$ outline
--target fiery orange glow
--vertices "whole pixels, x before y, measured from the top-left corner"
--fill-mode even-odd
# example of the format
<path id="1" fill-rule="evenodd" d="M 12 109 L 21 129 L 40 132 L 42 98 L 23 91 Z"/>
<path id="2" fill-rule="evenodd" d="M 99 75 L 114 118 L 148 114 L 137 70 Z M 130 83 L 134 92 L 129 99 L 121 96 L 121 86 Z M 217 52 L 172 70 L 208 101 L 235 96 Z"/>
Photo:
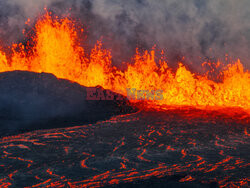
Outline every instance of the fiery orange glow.
<path id="1" fill-rule="evenodd" d="M 137 51 L 132 63 L 128 63 L 126 70 L 122 71 L 112 65 L 111 56 L 111 52 L 103 48 L 101 42 L 97 42 L 96 46 L 92 50 L 90 54 L 85 53 L 84 49 L 78 44 L 78 37 L 74 25 L 70 19 L 53 19 L 48 12 L 36 23 L 35 30 L 36 35 L 32 39 L 35 45 L 31 47 L 20 44 L 13 45 L 11 58 L 7 61 L 6 55 L 0 51 L 0 72 L 17 70 L 21 70 L 52 73 L 59 78 L 63 78 L 77 82 L 82 85 L 87 86 L 95 86 L 99 85 L 103 87 L 125 95 L 127 94 L 126 88 L 135 88 L 138 90 L 164 90 L 163 94 L 164 100 L 152 100 L 147 101 L 150 106 L 162 105 L 175 106 L 218 107 L 240 107 L 248 111 L 250 108 L 250 72 L 244 69 L 240 60 L 224 67 L 220 74 L 222 78 L 220 82 L 210 80 L 207 75 L 201 75 L 195 74 L 190 71 L 180 62 L 177 72 L 168 67 L 167 62 L 161 59 L 157 61 L 155 55 L 155 50 L 147 51 L 141 54 Z"/>

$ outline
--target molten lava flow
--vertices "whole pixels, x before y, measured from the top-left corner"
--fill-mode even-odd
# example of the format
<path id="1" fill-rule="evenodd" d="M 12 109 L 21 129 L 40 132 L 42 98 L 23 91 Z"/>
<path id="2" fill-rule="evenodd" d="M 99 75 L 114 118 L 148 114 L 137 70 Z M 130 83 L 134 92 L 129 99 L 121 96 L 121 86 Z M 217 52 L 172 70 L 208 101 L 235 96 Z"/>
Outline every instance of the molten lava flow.
<path id="1" fill-rule="evenodd" d="M 235 63 L 225 67 L 220 74 L 222 78 L 221 82 L 216 82 L 209 79 L 207 75 L 199 75 L 191 73 L 182 63 L 179 63 L 179 67 L 176 72 L 169 68 L 165 60 L 156 61 L 155 54 L 155 49 L 150 52 L 146 51 L 141 55 L 138 51 L 133 59 L 133 64 L 128 64 L 127 69 L 122 71 L 111 65 L 111 55 L 110 51 L 102 48 L 101 42 L 97 42 L 96 46 L 92 50 L 90 55 L 85 53 L 83 48 L 79 45 L 76 31 L 72 22 L 68 19 L 53 19 L 48 12 L 45 16 L 38 21 L 35 27 L 36 36 L 32 38 L 34 46 L 19 44 L 13 45 L 12 49 L 13 53 L 9 61 L 7 61 L 6 55 L 0 51 L 0 72 L 18 70 L 22 70 L 51 73 L 58 77 L 74 81 L 86 86 L 95 86 L 99 85 L 125 95 L 127 94 L 127 88 L 135 88 L 138 90 L 163 90 L 163 100 L 148 100 L 147 103 L 151 106 L 155 107 L 159 105 L 178 106 L 188 106 L 205 107 L 209 106 L 216 107 L 240 107 L 248 111 L 250 108 L 250 75 L 249 71 L 245 71 L 239 60 Z"/>

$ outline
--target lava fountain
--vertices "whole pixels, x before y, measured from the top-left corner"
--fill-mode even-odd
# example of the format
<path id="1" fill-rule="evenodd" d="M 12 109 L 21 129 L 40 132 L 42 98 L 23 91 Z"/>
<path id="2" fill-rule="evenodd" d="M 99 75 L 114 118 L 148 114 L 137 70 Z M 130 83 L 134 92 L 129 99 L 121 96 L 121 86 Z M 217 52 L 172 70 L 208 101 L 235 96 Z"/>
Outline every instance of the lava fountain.
<path id="1" fill-rule="evenodd" d="M 106 89 L 109 89 L 127 96 L 126 88 L 135 88 L 138 90 L 147 90 L 152 91 L 161 89 L 163 92 L 163 100 L 146 100 L 147 106 L 156 107 L 160 105 L 175 106 L 191 106 L 201 108 L 239 107 L 249 112 L 250 106 L 250 74 L 248 70 L 244 70 L 243 66 L 239 60 L 223 67 L 218 75 L 220 81 L 215 81 L 209 78 L 208 73 L 202 75 L 191 72 L 181 61 L 176 71 L 170 68 L 164 58 L 156 59 L 154 49 L 140 53 L 137 51 L 131 63 L 127 63 L 126 69 L 122 70 L 112 65 L 112 57 L 110 51 L 102 47 L 102 43 L 99 40 L 88 55 L 80 45 L 76 27 L 73 21 L 68 18 L 61 19 L 57 17 L 53 18 L 50 13 L 47 13 L 39 19 L 35 26 L 35 34 L 27 44 L 14 44 L 12 47 L 12 52 L 8 58 L 5 53 L 0 51 L 0 72 L 19 70 L 52 73 L 57 77 L 67 79 L 78 83 L 82 85 L 91 87 L 99 85 Z M 216 67 L 220 66 L 221 62 L 217 62 Z"/>

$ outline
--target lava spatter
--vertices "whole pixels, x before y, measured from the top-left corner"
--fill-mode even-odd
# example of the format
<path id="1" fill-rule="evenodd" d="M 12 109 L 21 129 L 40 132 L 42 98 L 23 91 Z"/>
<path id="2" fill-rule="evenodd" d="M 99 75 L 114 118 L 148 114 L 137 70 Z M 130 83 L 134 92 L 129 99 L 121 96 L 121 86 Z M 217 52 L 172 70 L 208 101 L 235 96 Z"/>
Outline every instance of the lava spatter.
<path id="1" fill-rule="evenodd" d="M 249 111 L 250 107 L 250 74 L 248 70 L 244 70 L 243 66 L 239 60 L 222 68 L 218 75 L 220 81 L 214 81 L 210 79 L 207 74 L 203 75 L 196 73 L 192 73 L 184 64 L 180 62 L 176 72 L 171 69 L 163 58 L 157 59 L 155 55 L 155 49 L 141 53 L 137 51 L 134 57 L 132 57 L 125 70 L 121 70 L 112 65 L 112 57 L 111 52 L 103 47 L 101 41 L 97 42 L 95 46 L 88 55 L 80 45 L 75 23 L 71 20 L 73 19 L 53 17 L 47 12 L 37 23 L 34 29 L 35 35 L 29 39 L 33 45 L 16 44 L 12 46 L 12 53 L 8 59 L 3 52 L 0 52 L 0 72 L 18 70 L 52 73 L 59 78 L 62 78 L 77 82 L 84 86 L 93 87 L 100 85 L 105 88 L 127 96 L 127 88 L 134 88 L 137 90 L 144 90 L 151 91 L 162 90 L 162 100 L 150 100 L 146 101 L 148 106 L 156 108 L 158 105 L 179 106 L 191 106 L 200 108 L 215 107 L 239 107 Z M 212 71 L 222 65 L 222 63 L 217 62 Z"/>

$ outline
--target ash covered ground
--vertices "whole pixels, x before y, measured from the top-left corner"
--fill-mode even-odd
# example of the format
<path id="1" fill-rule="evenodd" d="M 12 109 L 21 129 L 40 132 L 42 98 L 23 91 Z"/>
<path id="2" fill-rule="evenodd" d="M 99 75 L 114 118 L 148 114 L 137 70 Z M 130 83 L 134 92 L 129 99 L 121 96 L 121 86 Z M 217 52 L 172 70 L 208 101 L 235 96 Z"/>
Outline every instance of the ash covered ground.
<path id="1" fill-rule="evenodd" d="M 127 110 L 128 115 L 118 109 L 122 108 L 129 109 L 127 105 L 123 106 L 113 103 L 105 104 L 101 102 L 99 108 L 95 108 L 95 113 L 99 114 L 115 105 L 117 110 L 110 110 L 107 116 L 99 116 L 91 124 L 86 121 L 86 117 L 77 122 L 75 117 L 65 124 L 59 121 L 54 122 L 48 120 L 52 117 L 47 115 L 38 116 L 36 111 L 32 123 L 27 125 L 29 132 L 21 134 L 19 132 L 29 116 L 22 114 L 21 119 L 15 119 L 15 129 L 10 129 L 13 136 L 1 136 L 0 141 L 0 187 L 111 187 L 238 187 L 248 187 L 249 175 L 249 138 L 250 134 L 249 123 L 250 116 L 242 111 L 227 109 L 218 111 L 210 110 L 199 110 L 187 107 L 176 109 L 163 108 L 156 110 L 144 110 L 135 112 L 133 109 Z M 23 102 L 11 103 L 18 105 L 20 110 L 30 98 L 27 94 L 33 84 L 25 87 L 20 83 L 27 83 L 27 74 L 32 77 L 45 78 L 39 74 L 18 72 L 13 74 L 21 74 L 23 79 L 15 76 L 11 79 L 8 74 L 8 80 L 13 80 L 18 83 L 13 89 L 9 84 L 3 85 L 7 73 L 1 76 L 0 86 L 7 91 L 14 91 L 7 96 L 18 96 L 16 91 L 27 97 Z M 66 101 L 68 95 L 62 95 L 53 95 L 54 104 L 61 104 L 54 101 Z M 48 95 L 45 90 L 37 92 L 34 89 L 33 97 L 39 95 L 41 99 Z M 10 122 L 12 116 L 4 115 L 1 119 L 2 131 L 5 122 Z M 77 87 L 79 92 L 82 87 L 63 80 L 70 89 Z M 9 102 L 14 100 L 10 98 L 8 105 L 5 105 L 5 109 L 15 110 Z M 87 113 L 90 107 L 81 109 L 78 114 Z M 39 121 L 45 118 L 49 121 L 45 127 Z M 57 85 L 53 91 L 65 91 Z M 60 111 L 59 115 L 72 114 L 67 111 Z M 31 131 L 31 124 L 34 129 L 52 128 L 51 129 Z M 58 83 L 57 79 L 53 76 L 48 79 Z M 50 88 L 50 86 L 41 84 L 39 88 Z M 35 106 L 43 111 L 43 104 Z M 49 100 L 45 97 L 46 105 L 50 104 Z M 27 115 L 34 111 L 30 107 Z M 53 113 L 46 113 L 50 115 L 53 114 L 52 119 L 56 117 Z M 74 108 L 77 102 L 70 106 Z M 18 127 L 19 120 L 22 124 Z M 59 109 L 65 109 L 67 105 Z M 53 108 L 48 112 L 53 112 Z"/>

